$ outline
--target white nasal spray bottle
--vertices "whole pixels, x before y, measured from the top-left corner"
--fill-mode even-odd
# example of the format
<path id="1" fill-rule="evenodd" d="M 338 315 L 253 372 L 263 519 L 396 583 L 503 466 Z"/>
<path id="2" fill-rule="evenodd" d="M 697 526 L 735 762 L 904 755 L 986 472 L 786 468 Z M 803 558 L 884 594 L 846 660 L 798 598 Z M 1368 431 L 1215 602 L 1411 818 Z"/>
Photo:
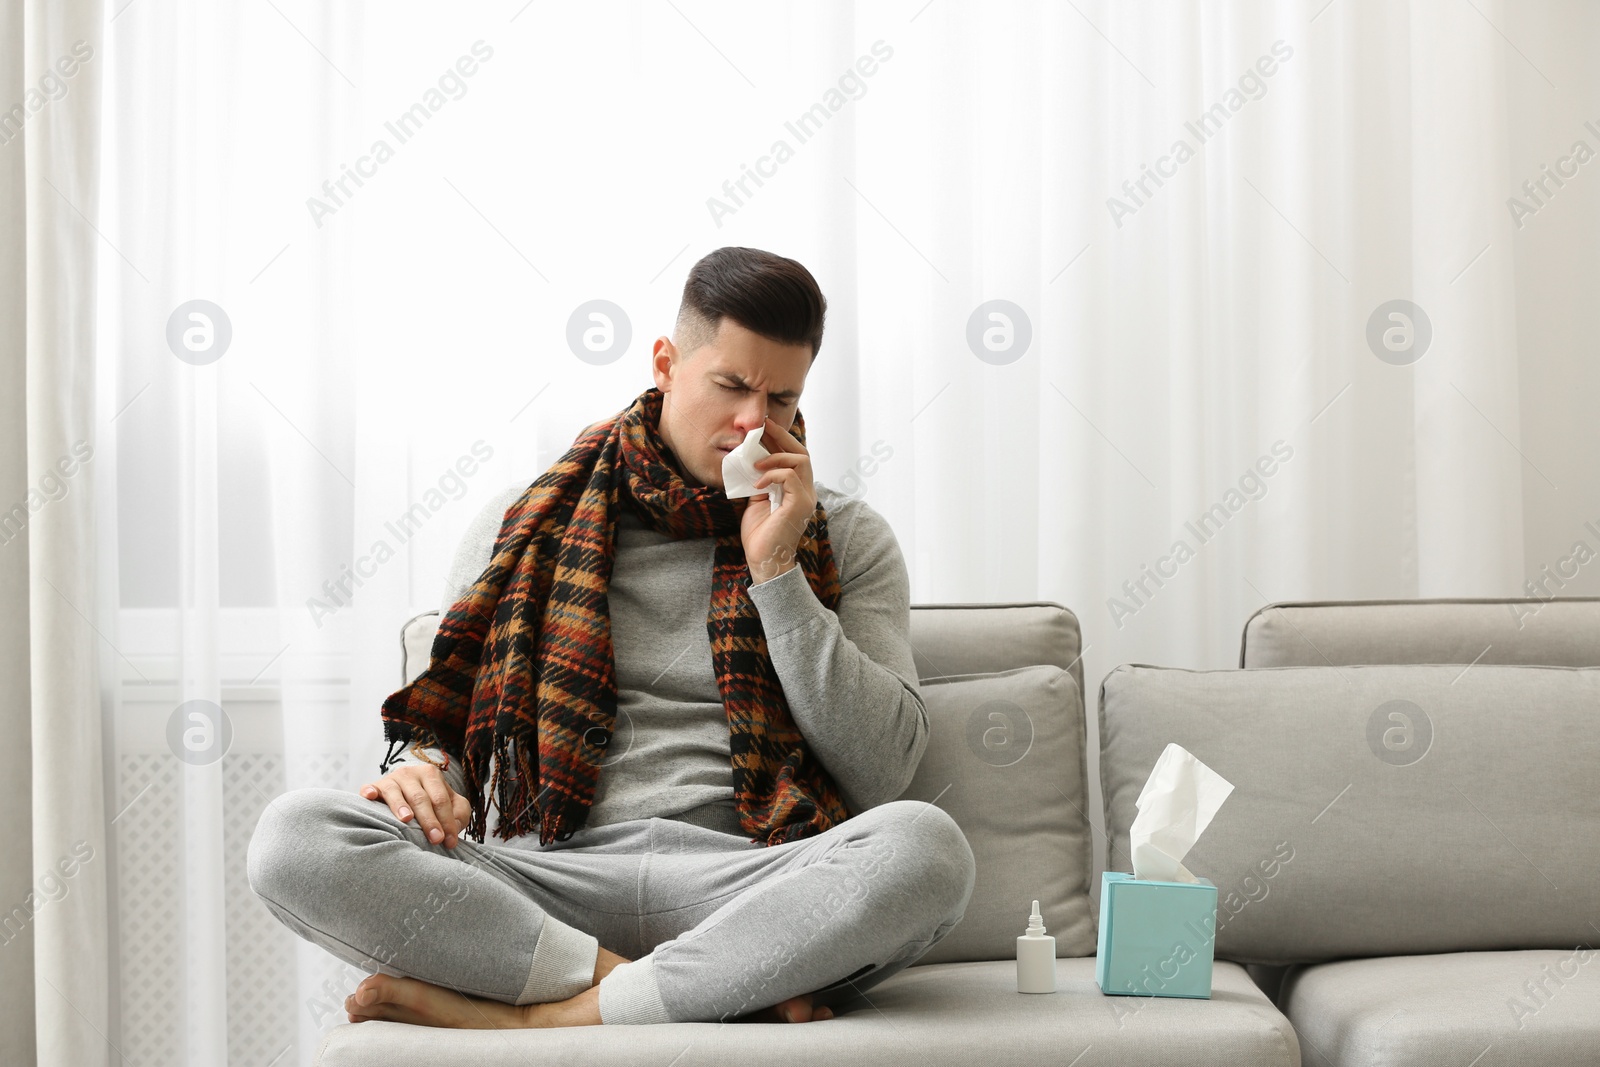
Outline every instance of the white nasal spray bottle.
<path id="1" fill-rule="evenodd" d="M 1017 937 L 1017 987 L 1019 993 L 1052 993 L 1056 991 L 1056 971 L 1055 966 L 1056 946 L 1054 937 L 1046 935 L 1038 900 L 1032 900 L 1032 911 L 1025 934 Z"/>
<path id="2" fill-rule="evenodd" d="M 754 463 L 770 454 L 761 442 L 765 426 L 759 426 L 752 429 L 741 444 L 724 456 L 722 468 L 725 494 L 731 499 L 749 497 L 759 492 L 768 492 L 772 511 L 776 511 L 781 506 L 783 493 L 781 485 L 773 483 L 758 491 L 754 484 L 766 473 L 755 468 Z"/>

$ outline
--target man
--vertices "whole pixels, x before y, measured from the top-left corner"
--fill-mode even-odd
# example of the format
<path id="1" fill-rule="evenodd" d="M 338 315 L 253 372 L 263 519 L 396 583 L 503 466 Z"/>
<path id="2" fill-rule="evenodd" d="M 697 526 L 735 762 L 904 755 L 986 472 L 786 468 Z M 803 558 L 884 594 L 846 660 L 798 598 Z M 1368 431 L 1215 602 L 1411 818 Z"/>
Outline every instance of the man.
<path id="1" fill-rule="evenodd" d="M 957 824 L 937 806 L 903 799 L 929 735 L 909 645 L 909 579 L 891 528 L 872 508 L 815 482 L 797 404 L 821 342 L 826 301 L 802 264 L 752 248 L 719 248 L 691 268 L 673 335 L 653 343 L 654 387 L 619 414 L 587 428 L 564 457 L 531 485 L 490 502 L 458 552 L 428 670 L 383 704 L 391 755 L 357 795 L 323 788 L 290 791 L 267 808 L 249 846 L 251 888 L 289 928 L 372 973 L 345 1003 L 350 1020 L 385 1019 L 466 1029 L 723 1020 L 811 1021 L 915 961 L 959 923 L 974 885 L 973 855 Z M 767 451 L 753 497 L 730 500 L 723 491 L 722 458 L 758 427 Z"/>

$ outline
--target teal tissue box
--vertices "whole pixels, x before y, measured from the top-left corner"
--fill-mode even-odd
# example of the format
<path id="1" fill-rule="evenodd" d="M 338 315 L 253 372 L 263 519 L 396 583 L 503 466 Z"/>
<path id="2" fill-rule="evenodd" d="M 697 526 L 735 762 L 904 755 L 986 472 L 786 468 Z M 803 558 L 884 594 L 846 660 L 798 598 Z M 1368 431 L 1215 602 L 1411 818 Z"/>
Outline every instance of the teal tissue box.
<path id="1" fill-rule="evenodd" d="M 1130 873 L 1103 872 L 1095 980 L 1105 995 L 1157 996 L 1210 999 L 1211 995 L 1218 892 L 1213 884 L 1203 879 L 1193 884 L 1134 879 Z"/>

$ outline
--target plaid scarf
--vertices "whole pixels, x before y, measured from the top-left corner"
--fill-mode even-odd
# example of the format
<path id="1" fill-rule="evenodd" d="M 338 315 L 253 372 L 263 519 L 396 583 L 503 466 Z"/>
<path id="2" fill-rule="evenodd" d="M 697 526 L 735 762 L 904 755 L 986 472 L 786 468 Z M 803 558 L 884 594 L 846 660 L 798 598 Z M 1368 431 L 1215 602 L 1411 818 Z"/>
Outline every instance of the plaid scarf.
<path id="1" fill-rule="evenodd" d="M 739 529 L 747 499 L 729 500 L 720 488 L 688 485 L 658 435 L 663 393 L 652 387 L 621 412 L 584 430 L 564 456 L 536 480 L 505 513 L 489 566 L 442 618 L 425 672 L 384 701 L 382 711 L 389 751 L 379 769 L 384 774 L 404 743 L 432 744 L 462 760 L 473 814 L 468 833 L 483 842 L 488 822 L 483 778 L 494 755 L 493 793 L 499 816 L 497 835 L 506 840 L 538 827 L 540 844 L 569 838 L 586 820 L 617 713 L 617 688 L 607 595 L 619 506 L 628 506 L 646 525 L 673 539 L 715 537 L 712 592 L 707 624 L 716 675 L 729 726 L 733 788 L 740 825 L 754 843 L 772 845 L 815 835 L 850 817 L 836 785 L 794 723 L 769 655 L 761 621 L 747 590 L 750 576 Z M 798 544 L 798 562 L 820 602 L 836 611 L 841 588 L 820 503 Z M 803 420 L 797 412 L 791 433 L 804 442 Z"/>

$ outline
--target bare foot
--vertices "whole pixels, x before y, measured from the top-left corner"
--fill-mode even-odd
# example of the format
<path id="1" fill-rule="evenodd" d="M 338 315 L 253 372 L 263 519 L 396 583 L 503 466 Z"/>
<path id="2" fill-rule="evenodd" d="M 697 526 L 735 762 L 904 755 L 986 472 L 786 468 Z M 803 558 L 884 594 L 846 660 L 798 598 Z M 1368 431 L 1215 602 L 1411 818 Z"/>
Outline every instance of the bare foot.
<path id="1" fill-rule="evenodd" d="M 813 1009 L 811 993 L 790 998 L 748 1016 L 746 1020 L 754 1022 L 794 1022 L 821 1021 L 835 1016 L 832 1009 L 825 1005 Z"/>
<path id="2" fill-rule="evenodd" d="M 597 957 L 594 986 L 564 1001 L 518 1005 L 473 996 L 413 978 L 376 974 L 366 977 L 343 1003 L 350 1023 L 376 1019 L 459 1029 L 519 1028 L 600 1025 L 598 981 L 627 959 L 602 948 Z M 832 1018 L 834 1013 L 828 1006 L 813 1008 L 811 993 L 793 997 L 746 1017 L 749 1022 L 807 1022 Z"/>
<path id="3" fill-rule="evenodd" d="M 630 960 L 602 947 L 597 950 L 596 966 L 593 977 L 592 984 L 597 985 L 612 969 Z"/>
<path id="4" fill-rule="evenodd" d="M 377 1019 L 440 1027 L 468 1029 L 514 1029 L 601 1024 L 596 986 L 564 1001 L 520 1006 L 464 994 L 412 978 L 375 974 L 364 979 L 344 1004 L 350 1023 Z"/>

